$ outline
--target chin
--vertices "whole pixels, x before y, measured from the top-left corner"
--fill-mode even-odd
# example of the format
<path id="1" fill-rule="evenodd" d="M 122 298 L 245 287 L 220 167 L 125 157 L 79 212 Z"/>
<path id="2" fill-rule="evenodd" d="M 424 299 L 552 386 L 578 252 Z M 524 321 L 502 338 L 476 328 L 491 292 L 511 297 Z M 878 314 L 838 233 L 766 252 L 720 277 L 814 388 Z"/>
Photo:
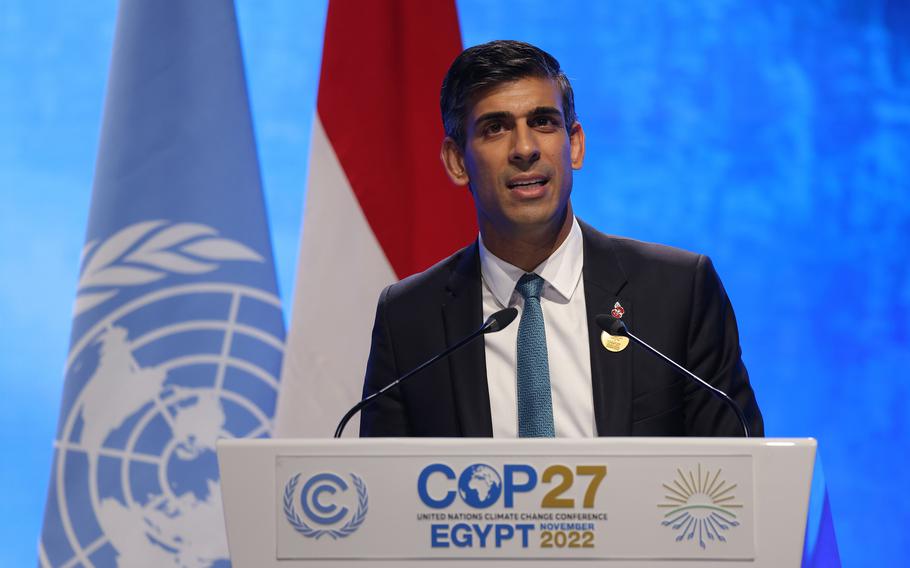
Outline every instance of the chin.
<path id="1" fill-rule="evenodd" d="M 517 215 L 511 218 L 511 223 L 517 232 L 534 231 L 552 226 L 559 221 L 552 215 L 540 214 L 527 214 L 525 215 Z"/>

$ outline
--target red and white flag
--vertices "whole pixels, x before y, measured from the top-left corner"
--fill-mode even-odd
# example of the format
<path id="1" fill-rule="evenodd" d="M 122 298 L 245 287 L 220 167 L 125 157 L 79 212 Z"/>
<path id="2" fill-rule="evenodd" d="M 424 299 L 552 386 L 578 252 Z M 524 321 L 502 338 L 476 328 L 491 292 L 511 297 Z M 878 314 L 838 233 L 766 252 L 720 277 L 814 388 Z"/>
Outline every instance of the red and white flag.
<path id="1" fill-rule="evenodd" d="M 309 175 L 292 318 L 284 362 L 276 420 L 276 436 L 330 437 L 343 413 L 360 399 L 376 303 L 383 286 L 426 268 L 474 239 L 478 229 L 469 193 L 449 183 L 438 156 L 443 135 L 438 101 L 443 75 L 462 47 L 454 1 L 374 0 L 363 2 L 331 0 L 328 10 L 316 117 L 313 128 Z M 357 420 L 346 429 L 346 436 L 357 435 Z"/>

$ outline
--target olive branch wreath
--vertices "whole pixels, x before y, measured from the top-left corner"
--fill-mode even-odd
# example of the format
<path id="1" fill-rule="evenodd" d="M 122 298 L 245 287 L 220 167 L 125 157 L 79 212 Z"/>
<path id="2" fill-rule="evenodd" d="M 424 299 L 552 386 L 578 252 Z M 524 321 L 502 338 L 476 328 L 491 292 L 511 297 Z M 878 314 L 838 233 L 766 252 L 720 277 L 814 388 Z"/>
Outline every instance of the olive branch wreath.
<path id="1" fill-rule="evenodd" d="M 347 537 L 358 529 L 362 524 L 368 511 L 368 498 L 366 486 L 362 479 L 354 474 L 350 474 L 358 495 L 358 504 L 357 511 L 347 523 L 338 529 L 315 529 L 306 524 L 297 513 L 294 506 L 294 496 L 301 474 L 299 473 L 289 479 L 285 487 L 283 499 L 283 508 L 286 519 L 294 528 L 298 532 L 307 537 L 318 539 L 326 534 L 335 539 Z"/>
<path id="2" fill-rule="evenodd" d="M 83 264 L 77 289 L 77 297 L 73 310 L 77 316 L 111 299 L 126 287 L 142 285 L 157 281 L 171 274 L 196 275 L 216 270 L 222 261 L 244 261 L 261 262 L 265 259 L 258 253 L 242 243 L 220 236 L 216 229 L 205 224 L 160 220 L 137 222 L 122 229 L 99 244 L 97 240 L 89 242 L 83 250 Z"/>

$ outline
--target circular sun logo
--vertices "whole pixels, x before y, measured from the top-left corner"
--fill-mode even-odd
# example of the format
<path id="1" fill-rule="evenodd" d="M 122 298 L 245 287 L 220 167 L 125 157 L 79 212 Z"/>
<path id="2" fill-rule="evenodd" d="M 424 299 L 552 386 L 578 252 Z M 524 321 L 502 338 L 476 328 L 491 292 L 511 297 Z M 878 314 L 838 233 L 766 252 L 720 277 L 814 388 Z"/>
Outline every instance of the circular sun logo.
<path id="1" fill-rule="evenodd" d="M 735 511 L 742 508 L 742 504 L 736 503 L 734 491 L 737 486 L 721 478 L 722 469 L 712 472 L 706 469 L 703 474 L 700 463 L 695 471 L 690 469 L 684 474 L 681 469 L 677 469 L 677 477 L 669 484 L 661 484 L 667 492 L 664 496 L 665 502 L 657 505 L 659 509 L 669 509 L 663 516 L 662 525 L 677 532 L 676 542 L 696 540 L 702 549 L 706 548 L 706 541 L 727 542 L 724 533 L 739 525 Z"/>

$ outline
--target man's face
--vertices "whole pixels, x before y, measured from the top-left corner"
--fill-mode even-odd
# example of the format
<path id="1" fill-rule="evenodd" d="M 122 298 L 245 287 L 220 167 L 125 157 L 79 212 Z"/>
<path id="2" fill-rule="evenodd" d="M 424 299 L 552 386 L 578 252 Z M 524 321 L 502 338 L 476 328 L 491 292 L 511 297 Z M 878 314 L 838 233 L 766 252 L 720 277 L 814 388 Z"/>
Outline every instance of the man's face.
<path id="1" fill-rule="evenodd" d="M 528 77 L 494 87 L 477 99 L 466 119 L 466 144 L 463 152 L 450 138 L 443 143 L 442 157 L 451 179 L 457 184 L 470 186 L 474 199 L 480 227 L 484 235 L 493 234 L 502 237 L 517 238 L 561 225 L 565 219 L 572 186 L 572 170 L 581 168 L 584 155 L 584 134 L 577 121 L 567 133 L 562 110 L 562 96 L 555 82 L 546 78 Z"/>

